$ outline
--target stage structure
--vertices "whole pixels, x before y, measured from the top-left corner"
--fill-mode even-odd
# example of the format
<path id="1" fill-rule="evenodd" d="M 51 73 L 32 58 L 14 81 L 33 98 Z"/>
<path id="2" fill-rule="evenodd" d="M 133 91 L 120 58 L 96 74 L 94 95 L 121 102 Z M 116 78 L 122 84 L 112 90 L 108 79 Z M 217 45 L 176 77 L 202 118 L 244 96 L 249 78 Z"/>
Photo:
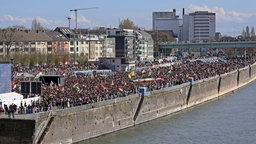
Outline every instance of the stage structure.
<path id="1" fill-rule="evenodd" d="M 12 75 L 12 65 L 9 63 L 0 63 L 0 94 L 2 93 L 6 93 L 11 92 L 12 86 L 11 87 Z"/>

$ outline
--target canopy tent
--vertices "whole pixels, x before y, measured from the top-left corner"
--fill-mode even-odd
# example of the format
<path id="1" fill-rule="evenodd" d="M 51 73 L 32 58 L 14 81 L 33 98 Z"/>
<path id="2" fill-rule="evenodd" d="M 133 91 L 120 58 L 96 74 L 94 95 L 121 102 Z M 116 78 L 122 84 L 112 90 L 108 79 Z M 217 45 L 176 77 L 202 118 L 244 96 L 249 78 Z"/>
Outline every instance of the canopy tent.
<path id="1" fill-rule="evenodd" d="M 20 104 L 20 103 L 23 99 L 23 95 L 20 94 L 15 92 L 11 92 L 7 93 L 4 93 L 0 94 L 0 107 L 3 107 L 5 103 L 7 106 L 8 106 L 13 103 L 14 105 L 15 103 L 18 107 Z"/>

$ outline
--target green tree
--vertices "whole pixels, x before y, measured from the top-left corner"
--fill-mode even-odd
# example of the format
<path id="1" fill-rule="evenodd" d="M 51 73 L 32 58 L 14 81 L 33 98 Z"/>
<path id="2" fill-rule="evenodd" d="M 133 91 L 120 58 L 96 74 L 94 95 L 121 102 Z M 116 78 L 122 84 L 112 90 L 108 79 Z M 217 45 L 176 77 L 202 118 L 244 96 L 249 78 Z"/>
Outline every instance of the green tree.
<path id="1" fill-rule="evenodd" d="M 49 58 L 49 62 L 50 64 L 54 64 L 55 62 L 55 58 L 56 58 L 54 53 L 51 53 Z"/>
<path id="2" fill-rule="evenodd" d="M 79 57 L 79 61 L 78 59 L 79 63 L 83 64 L 87 62 L 88 61 L 88 57 L 86 57 L 85 53 L 81 53 Z"/>
<path id="3" fill-rule="evenodd" d="M 13 58 L 14 62 L 15 65 L 20 64 L 21 64 L 22 60 L 23 61 L 21 53 L 19 51 L 15 51 L 12 55 L 11 53 L 11 57 Z"/>
<path id="4" fill-rule="evenodd" d="M 62 56 L 62 59 L 61 61 L 64 65 L 65 63 L 70 61 L 69 54 L 68 53 L 64 53 Z"/>
<path id="5" fill-rule="evenodd" d="M 24 65 L 28 66 L 30 63 L 30 54 L 26 54 L 24 53 L 22 57 L 23 61 L 22 59 L 22 65 Z"/>
<path id="6" fill-rule="evenodd" d="M 39 62 L 39 54 L 37 53 L 31 53 L 30 56 L 30 64 L 28 65 L 33 66 L 34 66 L 38 64 Z"/>

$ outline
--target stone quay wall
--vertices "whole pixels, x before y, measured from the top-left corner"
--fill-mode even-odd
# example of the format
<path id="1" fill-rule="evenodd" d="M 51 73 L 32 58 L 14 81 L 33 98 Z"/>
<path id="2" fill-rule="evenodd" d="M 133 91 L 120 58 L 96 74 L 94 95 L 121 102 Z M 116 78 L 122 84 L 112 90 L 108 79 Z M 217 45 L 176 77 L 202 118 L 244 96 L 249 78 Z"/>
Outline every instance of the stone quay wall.
<path id="1" fill-rule="evenodd" d="M 159 118 L 202 103 L 211 100 L 215 99 L 229 92 L 231 92 L 247 84 L 256 78 L 256 65 L 254 64 L 247 67 L 231 72 L 206 79 L 171 87 L 166 88 L 149 92 L 143 95 L 138 94 L 92 104 L 75 107 L 36 114 L 24 115 L 19 116 L 14 119 L 8 119 L 4 118 L 0 119 L 0 143 L 6 143 L 11 141 L 11 143 L 43 143 L 47 144 L 60 143 L 73 143 L 88 139 L 137 125 L 138 124 Z"/>

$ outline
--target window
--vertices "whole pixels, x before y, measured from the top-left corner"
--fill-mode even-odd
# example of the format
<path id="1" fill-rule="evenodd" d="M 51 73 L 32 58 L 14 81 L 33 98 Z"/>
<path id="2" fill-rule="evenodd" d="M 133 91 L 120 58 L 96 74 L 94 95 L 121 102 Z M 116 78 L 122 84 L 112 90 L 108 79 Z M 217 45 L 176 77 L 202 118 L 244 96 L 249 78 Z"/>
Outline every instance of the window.
<path id="1" fill-rule="evenodd" d="M 70 51 L 73 52 L 73 47 L 72 48 L 71 46 Z"/>
<path id="2" fill-rule="evenodd" d="M 72 41 L 70 41 L 70 45 L 73 45 L 75 43 Z"/>

